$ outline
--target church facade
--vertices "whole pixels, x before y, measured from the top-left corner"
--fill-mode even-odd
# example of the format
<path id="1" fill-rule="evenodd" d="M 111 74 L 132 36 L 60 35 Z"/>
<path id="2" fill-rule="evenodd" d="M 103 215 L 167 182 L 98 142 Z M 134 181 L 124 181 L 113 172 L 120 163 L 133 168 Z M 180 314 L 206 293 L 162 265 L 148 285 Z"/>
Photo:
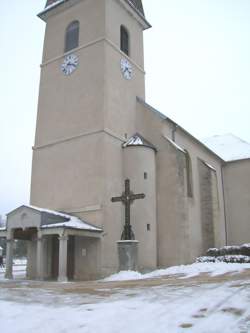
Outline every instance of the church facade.
<path id="1" fill-rule="evenodd" d="M 239 244 L 250 241 L 249 221 L 250 213 L 250 183 L 243 180 L 250 179 L 250 155 L 233 163 L 224 159 L 195 138 L 173 121 L 153 108 L 145 102 L 145 78 L 143 44 L 143 31 L 151 27 L 145 17 L 141 0 L 48 0 L 45 9 L 38 15 L 46 24 L 37 119 L 36 134 L 33 157 L 30 206 L 22 206 L 7 214 L 7 229 L 0 229 L 0 236 L 7 238 L 7 264 L 6 277 L 12 278 L 13 239 L 27 239 L 28 249 L 27 278 L 52 279 L 63 281 L 70 279 L 82 280 L 95 279 L 116 272 L 118 268 L 117 243 L 121 238 L 124 225 L 124 205 L 120 202 L 112 203 L 111 198 L 122 195 L 126 178 L 130 181 L 131 192 L 144 194 L 142 199 L 133 201 L 130 208 L 130 219 L 134 237 L 139 243 L 139 270 L 144 271 L 174 265 L 191 263 L 197 257 L 204 254 L 209 247 L 219 247 L 229 244 Z"/>

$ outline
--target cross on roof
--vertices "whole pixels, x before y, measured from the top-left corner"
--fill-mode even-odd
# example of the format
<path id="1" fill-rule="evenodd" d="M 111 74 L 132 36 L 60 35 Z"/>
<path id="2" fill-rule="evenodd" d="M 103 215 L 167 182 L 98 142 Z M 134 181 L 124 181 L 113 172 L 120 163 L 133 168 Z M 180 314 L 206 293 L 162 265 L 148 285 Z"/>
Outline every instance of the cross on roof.
<path id="1" fill-rule="evenodd" d="M 122 202 L 125 206 L 125 223 L 124 228 L 121 239 L 124 240 L 130 240 L 134 239 L 134 234 L 132 230 L 132 227 L 130 223 L 130 207 L 134 200 L 140 199 L 144 199 L 145 198 L 145 194 L 141 193 L 142 194 L 135 194 L 131 191 L 130 190 L 130 180 L 126 178 L 125 183 L 125 192 L 122 193 L 122 196 L 118 197 L 112 197 L 111 200 L 113 202 Z"/>

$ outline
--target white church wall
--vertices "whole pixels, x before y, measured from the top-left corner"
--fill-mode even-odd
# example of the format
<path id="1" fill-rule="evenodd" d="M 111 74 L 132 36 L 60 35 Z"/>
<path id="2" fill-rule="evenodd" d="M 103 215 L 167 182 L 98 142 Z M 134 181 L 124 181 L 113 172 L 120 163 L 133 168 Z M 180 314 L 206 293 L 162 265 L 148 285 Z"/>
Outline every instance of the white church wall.
<path id="1" fill-rule="evenodd" d="M 78 20 L 80 21 L 79 44 L 79 48 L 80 48 L 99 39 L 104 36 L 105 26 L 105 17 L 103 14 L 105 11 L 105 1 L 95 0 L 86 0 L 78 3 L 64 11 L 60 11 L 60 15 L 53 15 L 48 18 L 46 28 L 44 43 L 44 47 L 43 62 L 46 62 L 63 55 L 64 51 L 65 32 L 68 25 L 73 21 Z"/>
<path id="2" fill-rule="evenodd" d="M 168 266 L 190 262 L 189 255 L 190 250 L 189 245 L 189 239 L 188 220 L 186 202 L 184 194 L 185 189 L 184 165 L 185 161 L 184 154 L 177 150 L 168 142 L 164 151 L 159 151 L 157 155 L 157 205 L 158 209 L 157 213 L 158 219 L 159 265 L 162 266 Z"/>
<path id="3" fill-rule="evenodd" d="M 60 58 L 55 59 L 48 63 L 42 65 L 41 72 L 40 86 L 36 134 L 35 147 L 39 147 L 45 145 L 57 142 L 59 140 L 66 140 L 75 137 L 85 135 L 89 133 L 103 129 L 104 83 L 104 43 L 100 42 L 74 52 L 79 58 L 79 64 L 76 71 L 72 75 L 68 76 L 64 75 L 61 70 L 61 65 L 64 59 L 63 52 Z M 61 47 L 64 46 L 62 41 Z"/>
<path id="4" fill-rule="evenodd" d="M 221 171 L 222 165 L 222 161 L 210 152 L 200 143 L 186 133 L 181 129 L 177 129 L 175 136 L 176 143 L 188 151 L 189 154 L 192 161 L 193 181 L 193 198 L 189 202 L 188 208 L 189 212 L 190 229 L 192 258 L 194 259 L 202 253 L 203 249 L 201 227 L 201 217 L 200 202 L 201 198 L 200 187 L 200 181 L 198 176 L 199 172 L 198 168 L 199 160 L 206 162 L 214 168 L 216 172 L 218 185 L 218 210 L 216 220 L 216 246 L 224 246 L 226 243 L 224 204 L 224 199 L 222 179 Z"/>
<path id="5" fill-rule="evenodd" d="M 226 210 L 226 215 L 228 235 L 228 245 L 241 245 L 245 243 L 250 243 L 250 174 L 250 159 L 246 160 L 242 160 L 228 163 L 223 167 L 224 182 L 225 188 Z"/>
<path id="6" fill-rule="evenodd" d="M 118 263 L 117 246 L 116 242 L 120 241 L 124 223 L 124 206 L 121 202 L 115 203 L 111 202 L 112 197 L 120 196 L 124 190 L 123 165 L 123 158 L 122 141 L 112 136 L 113 135 L 103 134 L 103 141 L 104 144 L 102 152 L 100 152 L 103 156 L 103 172 L 104 190 L 102 200 L 103 214 L 104 218 L 103 227 L 104 232 L 101 244 L 102 265 L 103 275 L 107 275 L 113 272 L 116 272 L 118 268 Z"/>
<path id="7" fill-rule="evenodd" d="M 105 128 L 112 131 L 115 134 L 123 138 L 133 136 L 136 130 L 135 122 L 136 110 L 136 96 L 143 98 L 145 97 L 145 78 L 144 65 L 143 42 L 143 29 L 129 12 L 124 9 L 119 1 L 113 0 L 109 0 L 104 2 L 106 3 L 106 31 L 105 54 L 105 102 L 104 106 L 105 110 L 104 115 Z M 120 49 L 120 29 L 121 25 L 125 26 L 129 34 L 129 56 L 127 57 Z M 132 67 L 132 80 L 127 80 L 122 77 L 120 64 L 122 57 L 128 59 Z"/>
<path id="8" fill-rule="evenodd" d="M 102 177 L 104 171 L 103 149 L 103 133 L 86 136 L 56 145 L 53 145 L 44 149 L 35 150 L 33 160 L 33 169 L 31 189 L 31 204 L 33 205 L 66 212 L 77 211 L 80 207 L 83 211 L 85 207 L 98 206 L 102 205 L 104 181 Z M 92 212 L 91 222 L 98 226 L 103 225 L 102 216 L 99 210 Z"/>
<path id="9" fill-rule="evenodd" d="M 137 124 L 139 131 L 143 136 L 157 147 L 157 176 L 159 179 L 157 183 L 158 207 L 158 220 L 159 228 L 165 228 L 165 232 L 159 233 L 159 253 L 159 263 L 164 262 L 164 264 L 187 263 L 192 261 L 203 252 L 201 224 L 200 195 L 200 185 L 198 167 L 198 158 L 212 166 L 216 171 L 216 177 L 213 181 L 213 183 L 217 181 L 217 195 L 215 195 L 218 208 L 216 212 L 215 225 L 216 234 L 215 239 L 216 246 L 224 246 L 226 241 L 225 234 L 224 203 L 221 170 L 222 161 L 211 153 L 200 143 L 179 127 L 176 128 L 174 123 L 155 111 L 151 107 L 139 102 L 137 104 Z M 188 152 L 191 160 L 192 170 L 192 179 L 193 197 L 188 197 L 187 192 L 186 163 L 177 163 L 176 157 L 173 153 L 184 154 L 176 148 L 169 150 L 168 145 L 172 146 L 164 137 L 175 140 L 176 144 Z M 171 243 L 173 238 L 178 240 L 179 238 L 184 250 L 177 249 L 177 251 L 173 250 L 176 245 Z M 179 232 L 179 237 L 176 227 L 176 223 L 181 226 L 184 222 L 184 233 Z M 177 174 L 178 167 L 183 173 L 183 181 L 181 174 Z M 175 201 L 179 203 L 179 210 L 175 211 L 176 204 Z M 172 238 L 163 238 L 162 235 L 172 235 Z M 168 186 L 164 188 L 164 182 L 169 182 Z M 166 208 L 167 202 L 171 203 L 168 209 Z M 176 258 L 178 252 L 183 254 Z M 164 217 L 169 223 L 164 222 Z"/>
<path id="10" fill-rule="evenodd" d="M 100 250 L 100 240 L 98 239 L 83 237 L 75 237 L 75 263 L 74 267 L 75 267 L 74 279 L 79 280 L 90 280 L 97 279 L 101 277 L 101 273 Z"/>

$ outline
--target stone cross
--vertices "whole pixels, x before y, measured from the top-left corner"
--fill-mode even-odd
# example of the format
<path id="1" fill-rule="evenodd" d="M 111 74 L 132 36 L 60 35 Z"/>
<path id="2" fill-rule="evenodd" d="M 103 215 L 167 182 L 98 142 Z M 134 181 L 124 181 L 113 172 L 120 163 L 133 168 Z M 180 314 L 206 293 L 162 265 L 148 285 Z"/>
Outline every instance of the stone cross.
<path id="1" fill-rule="evenodd" d="M 130 190 L 130 180 L 126 178 L 125 183 L 125 192 L 122 193 L 122 196 L 118 197 L 114 197 L 110 200 L 113 202 L 122 202 L 125 206 L 125 223 L 123 232 L 121 238 L 123 240 L 132 240 L 135 238 L 132 229 L 130 222 L 130 207 L 134 200 L 140 199 L 144 199 L 145 198 L 145 194 L 135 194 L 131 191 Z"/>

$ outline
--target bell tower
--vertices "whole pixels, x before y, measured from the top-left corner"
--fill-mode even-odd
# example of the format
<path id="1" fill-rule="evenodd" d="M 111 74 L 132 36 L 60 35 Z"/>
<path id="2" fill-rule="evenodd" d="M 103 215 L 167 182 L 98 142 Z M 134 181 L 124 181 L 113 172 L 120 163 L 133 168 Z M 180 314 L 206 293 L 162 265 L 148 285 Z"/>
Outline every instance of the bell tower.
<path id="1" fill-rule="evenodd" d="M 74 214 L 98 226 L 102 226 L 110 239 L 119 239 L 122 228 L 122 207 L 118 208 L 111 205 L 110 198 L 121 190 L 123 185 L 123 168 L 122 143 L 135 132 L 136 97 L 145 98 L 143 39 L 143 30 L 151 27 L 145 18 L 141 0 L 48 0 L 45 9 L 37 15 L 46 23 L 46 28 L 42 61 L 35 144 L 33 150 L 33 159 L 30 203 L 36 206 L 63 211 Z M 111 247 L 109 256 L 113 256 Z"/>

